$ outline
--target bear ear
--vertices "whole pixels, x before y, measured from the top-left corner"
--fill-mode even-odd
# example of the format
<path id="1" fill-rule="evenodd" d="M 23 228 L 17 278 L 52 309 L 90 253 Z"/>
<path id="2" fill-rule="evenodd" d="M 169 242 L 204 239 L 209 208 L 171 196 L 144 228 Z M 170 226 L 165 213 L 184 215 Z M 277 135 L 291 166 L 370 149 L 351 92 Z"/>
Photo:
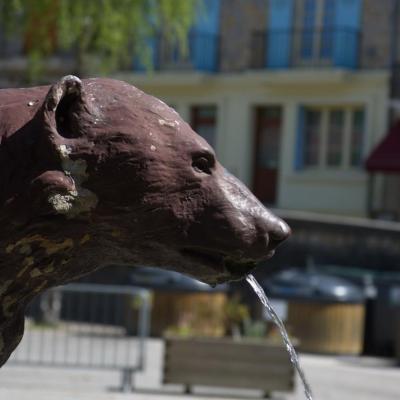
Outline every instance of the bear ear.
<path id="1" fill-rule="evenodd" d="M 77 126 L 79 111 L 85 108 L 86 99 L 81 80 L 77 76 L 69 75 L 62 78 L 52 86 L 46 96 L 43 107 L 44 117 L 44 122 L 54 133 L 55 131 L 62 136 L 68 138 L 79 137 L 79 126 Z"/>

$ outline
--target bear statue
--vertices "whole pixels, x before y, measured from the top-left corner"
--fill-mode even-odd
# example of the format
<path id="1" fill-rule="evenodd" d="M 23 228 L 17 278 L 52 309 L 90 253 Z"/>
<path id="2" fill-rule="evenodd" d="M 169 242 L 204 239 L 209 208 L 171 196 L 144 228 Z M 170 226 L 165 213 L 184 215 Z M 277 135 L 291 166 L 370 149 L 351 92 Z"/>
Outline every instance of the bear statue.
<path id="1" fill-rule="evenodd" d="M 50 287 L 63 284 L 110 264 L 125 265 L 159 266 L 185 273 L 212 285 L 244 277 L 258 262 L 272 256 L 277 245 L 289 236 L 290 230 L 286 224 L 267 210 L 246 187 L 219 164 L 212 148 L 185 123 L 176 112 L 161 101 L 124 82 L 111 79 L 80 79 L 70 74 L 52 86 L 0 90 L 0 365 L 4 364 L 23 336 L 24 309 L 33 297 Z"/>

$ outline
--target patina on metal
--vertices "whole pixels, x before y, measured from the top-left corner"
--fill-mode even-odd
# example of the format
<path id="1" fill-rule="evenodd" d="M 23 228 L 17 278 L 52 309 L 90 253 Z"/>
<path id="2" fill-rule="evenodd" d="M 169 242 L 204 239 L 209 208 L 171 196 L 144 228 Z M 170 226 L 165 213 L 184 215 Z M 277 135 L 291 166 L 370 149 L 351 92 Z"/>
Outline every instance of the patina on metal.
<path id="1" fill-rule="evenodd" d="M 74 76 L 66 76 L 52 86 L 21 89 L 0 89 L 0 366 L 5 362 L 22 337 L 25 307 L 33 297 L 50 287 L 67 283 L 106 265 L 119 264 L 158 266 L 176 270 L 212 284 L 243 277 L 261 260 L 271 257 L 276 246 L 289 235 L 290 230 L 284 222 L 267 211 L 241 182 L 231 175 L 218 163 L 213 149 L 184 122 L 176 112 L 161 101 L 124 82 L 108 79 L 88 79 L 82 81 Z"/>

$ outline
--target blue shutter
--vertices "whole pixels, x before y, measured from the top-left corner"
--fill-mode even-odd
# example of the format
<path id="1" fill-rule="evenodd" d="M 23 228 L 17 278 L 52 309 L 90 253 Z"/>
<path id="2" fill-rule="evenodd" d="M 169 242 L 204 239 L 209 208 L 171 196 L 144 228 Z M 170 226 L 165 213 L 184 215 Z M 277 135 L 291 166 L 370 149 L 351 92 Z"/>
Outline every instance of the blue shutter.
<path id="1" fill-rule="evenodd" d="M 220 22 L 220 0 L 203 0 L 201 8 L 199 12 L 199 16 L 190 35 L 189 42 L 189 49 L 194 67 L 199 70 L 210 71 L 216 71 L 218 66 L 218 41 Z"/>
<path id="2" fill-rule="evenodd" d="M 362 0 L 336 0 L 335 19 L 335 29 L 333 49 L 334 63 L 336 66 L 340 66 L 348 68 L 356 68 L 358 64 L 359 46 L 359 37 L 361 17 Z"/>
<path id="3" fill-rule="evenodd" d="M 294 156 L 294 169 L 299 170 L 303 169 L 304 165 L 304 141 L 305 119 L 305 110 L 303 106 L 299 106 L 298 111 L 297 125 Z"/>
<path id="4" fill-rule="evenodd" d="M 290 64 L 291 43 L 292 33 L 292 27 L 294 3 L 293 0 L 269 0 L 269 12 L 267 36 L 266 64 L 269 68 L 287 68 Z"/>

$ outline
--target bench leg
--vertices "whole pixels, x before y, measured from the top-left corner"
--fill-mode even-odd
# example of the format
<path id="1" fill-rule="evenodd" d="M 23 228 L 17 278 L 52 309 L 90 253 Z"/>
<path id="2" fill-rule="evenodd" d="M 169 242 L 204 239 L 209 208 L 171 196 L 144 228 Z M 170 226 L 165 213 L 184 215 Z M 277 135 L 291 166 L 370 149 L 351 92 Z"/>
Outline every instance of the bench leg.
<path id="1" fill-rule="evenodd" d="M 133 371 L 129 369 L 123 369 L 122 372 L 121 386 L 120 391 L 125 393 L 132 392 L 134 388 L 133 379 Z"/>
<path id="2" fill-rule="evenodd" d="M 192 394 L 192 389 L 190 385 L 185 385 L 184 388 L 184 393 L 189 395 Z"/>

